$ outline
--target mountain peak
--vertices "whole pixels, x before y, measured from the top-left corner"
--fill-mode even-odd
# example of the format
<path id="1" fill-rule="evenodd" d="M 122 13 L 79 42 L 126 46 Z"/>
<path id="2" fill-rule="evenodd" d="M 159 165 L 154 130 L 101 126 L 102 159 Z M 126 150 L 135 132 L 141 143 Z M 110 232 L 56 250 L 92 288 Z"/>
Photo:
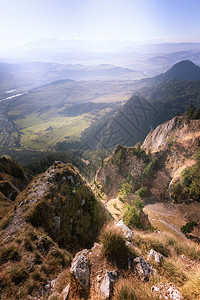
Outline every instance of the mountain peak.
<path id="1" fill-rule="evenodd" d="M 199 80 L 200 78 L 200 68 L 191 61 L 189 60 L 184 60 L 177 63 L 165 73 L 161 75 L 164 75 L 162 76 L 164 80 Z"/>
<path id="2" fill-rule="evenodd" d="M 184 60 L 182 61 L 181 61 L 172 66 L 169 70 L 164 73 L 151 78 L 145 79 L 143 80 L 148 83 L 149 83 L 154 86 L 167 81 L 183 81 L 188 80 L 186 81 L 196 80 L 200 80 L 200 67 L 194 64 L 192 61 L 188 60 Z"/>
<path id="3" fill-rule="evenodd" d="M 183 60 L 181 61 L 180 61 L 173 66 L 172 68 L 176 66 L 184 66 L 182 65 L 187 66 L 196 66 L 192 61 L 188 60 Z"/>

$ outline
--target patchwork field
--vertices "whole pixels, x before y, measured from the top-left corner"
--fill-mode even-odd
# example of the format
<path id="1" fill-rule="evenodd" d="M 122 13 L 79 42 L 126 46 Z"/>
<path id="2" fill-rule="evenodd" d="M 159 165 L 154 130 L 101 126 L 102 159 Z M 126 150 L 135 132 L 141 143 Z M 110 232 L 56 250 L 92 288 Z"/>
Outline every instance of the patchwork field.
<path id="1" fill-rule="evenodd" d="M 38 87 L 26 92 L 19 96 L 0 102 L 0 108 L 2 115 L 0 125 L 2 129 L 0 133 L 0 150 L 19 149 L 48 151 L 55 150 L 56 143 L 65 141 L 70 142 L 79 140 L 82 132 L 94 122 L 110 111 L 118 105 L 129 99 L 138 86 L 138 81 L 76 81 L 65 79 L 67 80 L 59 80 L 43 86 Z"/>
<path id="2" fill-rule="evenodd" d="M 21 145 L 28 148 L 42 150 L 49 150 L 55 146 L 57 142 L 60 142 L 66 140 L 74 141 L 79 139 L 81 132 L 91 124 L 92 120 L 92 116 L 88 114 L 83 115 L 71 118 L 69 117 L 56 117 L 49 119 L 45 122 L 43 124 L 41 119 L 37 124 L 25 128 L 21 130 L 22 136 L 21 141 Z M 19 120 L 17 123 L 21 125 Z M 22 122 L 23 124 L 23 119 Z"/>

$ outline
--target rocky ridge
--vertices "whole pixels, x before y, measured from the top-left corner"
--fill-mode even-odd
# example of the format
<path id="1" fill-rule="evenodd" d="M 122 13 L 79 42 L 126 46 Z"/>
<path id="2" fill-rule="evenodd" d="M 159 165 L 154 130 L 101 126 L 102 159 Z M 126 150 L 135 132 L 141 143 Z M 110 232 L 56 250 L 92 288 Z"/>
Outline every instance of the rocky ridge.
<path id="1" fill-rule="evenodd" d="M 31 181 L 29 185 L 17 197 L 13 207 L 0 224 L 1 228 L 0 257 L 0 284 L 2 288 L 2 299 L 16 299 L 20 298 L 25 299 L 31 293 L 30 299 L 40 298 L 42 294 L 48 296 L 51 292 L 52 288 L 50 282 L 65 268 L 69 265 L 71 258 L 71 254 L 65 250 L 67 249 L 74 253 L 84 247 L 89 247 L 93 244 L 97 237 L 101 227 L 108 217 L 102 205 L 96 199 L 88 183 L 71 164 L 65 164 L 58 161 L 44 173 L 39 175 Z M 8 290 L 9 284 L 14 287 Z M 24 288 L 16 289 L 18 285 Z"/>
<path id="2" fill-rule="evenodd" d="M 108 199 L 116 197 L 120 186 L 123 180 L 130 174 L 133 176 L 133 181 L 139 177 L 149 162 L 156 160 L 157 162 L 156 170 L 153 172 L 153 176 L 146 184 L 151 186 L 151 194 L 158 199 L 170 198 L 170 187 L 174 180 L 179 177 L 181 172 L 186 168 L 193 165 L 195 162 L 193 155 L 198 150 L 200 135 L 200 120 L 188 120 L 183 117 L 176 117 L 171 120 L 159 126 L 148 134 L 141 147 L 141 150 L 137 150 L 137 145 L 135 148 L 118 146 L 115 149 L 112 155 L 104 161 L 104 165 L 98 170 L 96 177 L 96 181 L 99 181 L 102 187 L 103 192 L 107 195 Z M 146 153 L 142 152 L 143 149 Z"/>
<path id="3" fill-rule="evenodd" d="M 81 296 L 85 299 L 97 299 L 102 300 L 111 299 L 115 299 L 115 287 L 118 282 L 126 277 L 125 270 L 117 268 L 114 264 L 110 263 L 102 254 L 102 244 L 95 243 L 91 250 L 85 249 L 76 254 L 76 255 L 72 262 L 70 272 L 76 281 L 67 284 L 66 288 L 60 293 L 55 292 L 48 298 L 51 300 L 55 295 L 64 299 L 75 299 Z M 128 270 L 129 275 L 141 282 L 151 282 L 151 278 L 158 275 L 157 270 L 151 265 L 149 261 L 153 262 L 153 257 L 155 258 L 154 265 L 161 266 L 166 257 L 152 249 L 151 250 L 146 261 L 143 256 L 137 256 L 135 252 L 129 252 L 128 263 L 126 270 Z M 160 299 L 166 299 L 183 300 L 184 298 L 179 289 L 173 284 L 162 283 L 161 281 L 156 285 L 152 285 L 152 295 L 155 294 L 159 295 Z M 129 234 L 129 241 L 134 242 L 134 233 L 120 220 L 120 227 L 124 236 L 127 236 L 127 227 L 132 237 L 131 240 Z M 66 289 L 68 293 L 63 296 Z M 119 225 L 115 224 L 114 227 Z M 74 286 L 75 283 L 76 289 Z"/>
<path id="4" fill-rule="evenodd" d="M 0 209 L 0 219 L 4 217 L 8 211 L 10 207 L 12 207 L 14 204 L 15 199 L 28 184 L 31 180 L 31 176 L 25 172 L 24 171 L 18 164 L 8 157 L 6 157 L 2 156 L 1 158 L 0 156 L 0 204 L 1 202 Z"/>

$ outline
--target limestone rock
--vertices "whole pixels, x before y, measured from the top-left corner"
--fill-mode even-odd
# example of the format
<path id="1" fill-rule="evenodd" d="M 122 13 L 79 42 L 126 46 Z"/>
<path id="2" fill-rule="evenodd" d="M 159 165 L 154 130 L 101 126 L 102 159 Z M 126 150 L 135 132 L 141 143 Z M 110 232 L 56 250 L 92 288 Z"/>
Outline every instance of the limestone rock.
<path id="1" fill-rule="evenodd" d="M 55 292 L 49 296 L 48 299 L 49 300 L 60 299 L 61 295 L 57 292 Z M 33 298 L 28 298 L 31 299 Z"/>
<path id="2" fill-rule="evenodd" d="M 89 260 L 87 257 L 87 256 L 89 253 L 90 252 L 86 249 L 84 249 L 76 254 L 75 258 L 73 259 L 70 271 L 75 277 L 78 281 L 82 287 L 82 288 L 87 289 L 89 286 L 90 277 Z"/>
<path id="3" fill-rule="evenodd" d="M 142 280 L 148 280 L 150 275 L 152 275 L 154 273 L 154 269 L 153 269 L 148 261 L 145 261 L 143 257 L 138 257 L 133 260 L 133 265 L 135 265 L 135 268 Z"/>
<path id="4" fill-rule="evenodd" d="M 54 218 L 55 228 L 54 229 L 56 233 L 59 233 L 60 231 L 60 217 L 59 216 L 55 216 Z"/>
<path id="5" fill-rule="evenodd" d="M 51 288 L 54 289 L 55 288 L 57 279 L 55 279 L 51 281 L 50 284 Z"/>
<path id="6" fill-rule="evenodd" d="M 154 259 L 156 263 L 161 264 L 164 258 L 162 254 L 159 253 L 152 249 L 151 249 L 149 254 L 147 260 Z"/>
<path id="7" fill-rule="evenodd" d="M 71 184 L 75 184 L 75 182 L 73 176 L 69 175 L 71 176 L 67 176 L 68 182 L 69 180 Z"/>
<path id="8" fill-rule="evenodd" d="M 64 175 L 61 179 L 62 182 L 65 182 L 66 181 L 66 177 Z"/>
<path id="9" fill-rule="evenodd" d="M 133 245 L 134 244 L 128 241 L 126 241 L 126 246 L 131 248 L 133 249 L 137 248 Z"/>
<path id="10" fill-rule="evenodd" d="M 92 252 L 99 248 L 100 247 L 102 246 L 100 244 L 95 242 L 92 248 L 91 247 L 91 252 Z"/>
<path id="11" fill-rule="evenodd" d="M 84 198 L 81 203 L 81 207 L 85 205 L 86 201 Z"/>
<path id="12" fill-rule="evenodd" d="M 66 300 L 68 296 L 70 287 L 70 284 L 68 284 L 64 289 L 62 292 L 62 296 L 63 300 Z"/>
<path id="13" fill-rule="evenodd" d="M 133 231 L 128 227 L 124 224 L 123 220 L 121 220 L 115 225 L 118 227 L 122 230 L 124 236 L 127 240 L 131 241 L 133 237 Z"/>
<path id="14" fill-rule="evenodd" d="M 158 284 L 153 286 L 152 288 L 152 292 L 154 292 L 158 294 L 165 299 L 180 300 L 184 300 L 184 298 L 180 292 L 175 285 L 171 284 L 162 283 L 158 283 Z"/>
<path id="15" fill-rule="evenodd" d="M 116 271 L 106 271 L 106 273 L 100 287 L 100 292 L 102 299 L 109 299 L 113 291 L 113 286 L 115 282 L 118 278 L 118 272 Z"/>

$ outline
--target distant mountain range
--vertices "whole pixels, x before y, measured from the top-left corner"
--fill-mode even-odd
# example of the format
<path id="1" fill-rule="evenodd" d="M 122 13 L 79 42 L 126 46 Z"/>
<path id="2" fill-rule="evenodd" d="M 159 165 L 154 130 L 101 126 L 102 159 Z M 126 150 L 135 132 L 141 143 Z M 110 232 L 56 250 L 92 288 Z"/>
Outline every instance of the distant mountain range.
<path id="1" fill-rule="evenodd" d="M 19 97 L 1 102 L 0 104 L 3 115 L 2 122 L 2 132 L 3 145 L 10 147 L 16 139 L 15 131 L 18 135 L 17 146 L 23 138 L 24 145 L 30 149 L 42 149 L 49 144 L 53 150 L 59 143 L 59 149 L 66 150 L 71 142 L 77 142 L 81 136 L 81 145 L 82 149 L 111 148 L 119 144 L 127 146 L 134 146 L 138 141 L 142 141 L 151 129 L 179 114 L 181 115 L 192 106 L 200 107 L 200 68 L 190 61 L 185 60 L 176 64 L 166 72 L 157 76 L 137 81 L 75 81 L 67 79 L 59 79 L 50 83 L 35 88 Z M 53 65 L 36 63 L 27 65 L 46 73 L 43 77 L 57 76 L 67 70 L 61 65 Z M 83 66 L 78 65 L 74 66 L 67 66 L 69 71 L 70 67 L 72 72 L 95 72 L 93 67 L 87 67 L 85 71 Z M 104 72 L 124 72 L 109 65 L 98 66 L 99 73 Z M 129 100 L 122 105 L 123 101 L 132 96 Z M 80 145 L 75 143 L 76 149 Z"/>
<path id="2" fill-rule="evenodd" d="M 92 66 L 76 64 L 75 65 L 69 64 L 63 64 L 43 62 L 38 62 L 22 63 L 12 64 L 8 63 L 0 62 L 0 95 L 1 95 L 8 90 L 17 89 L 28 89 L 50 83 L 54 81 L 66 79 L 79 80 L 133 80 L 140 79 L 145 77 L 144 73 L 133 70 L 129 68 L 125 68 L 107 64 L 96 65 Z"/>
<path id="3" fill-rule="evenodd" d="M 93 125 L 83 133 L 83 138 L 84 142 L 87 141 L 91 148 L 111 148 L 119 144 L 127 146 L 134 146 L 138 141 L 142 141 L 152 128 L 153 129 L 160 124 L 172 118 L 177 115 L 181 115 L 187 111 L 191 106 L 200 107 L 200 68 L 193 63 L 187 60 L 178 63 L 175 65 L 165 73 L 149 79 L 141 80 L 141 82 L 145 83 L 149 86 L 140 90 L 141 94 L 136 95 L 130 98 L 118 111 L 113 114 L 108 114 L 106 118 Z"/>

